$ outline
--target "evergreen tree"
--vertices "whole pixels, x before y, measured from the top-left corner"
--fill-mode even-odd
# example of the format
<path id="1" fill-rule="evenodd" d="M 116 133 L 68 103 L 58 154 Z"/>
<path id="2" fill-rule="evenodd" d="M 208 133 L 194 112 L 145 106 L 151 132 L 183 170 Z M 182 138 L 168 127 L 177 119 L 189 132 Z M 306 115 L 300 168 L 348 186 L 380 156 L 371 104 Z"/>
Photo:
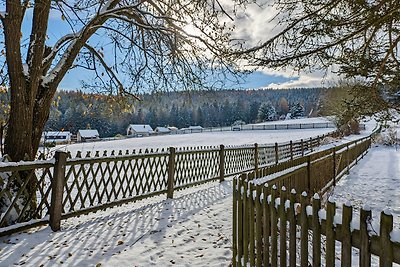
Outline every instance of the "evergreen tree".
<path id="1" fill-rule="evenodd" d="M 298 101 L 295 105 L 291 106 L 290 110 L 291 116 L 291 118 L 296 118 L 303 117 L 304 115 L 304 108 Z"/>
<path id="2" fill-rule="evenodd" d="M 258 116 L 258 121 L 262 122 L 263 121 L 272 121 L 276 119 L 277 114 L 275 108 L 272 104 L 271 102 L 263 102 L 258 110 L 258 113 L 257 118 Z"/>

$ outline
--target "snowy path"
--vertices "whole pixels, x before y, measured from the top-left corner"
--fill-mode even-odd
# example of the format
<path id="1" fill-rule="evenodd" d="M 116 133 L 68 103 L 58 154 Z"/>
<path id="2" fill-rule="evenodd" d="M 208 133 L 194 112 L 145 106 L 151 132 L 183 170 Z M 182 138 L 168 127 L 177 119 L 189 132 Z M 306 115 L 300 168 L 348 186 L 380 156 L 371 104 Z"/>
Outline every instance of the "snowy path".
<path id="1" fill-rule="evenodd" d="M 232 189 L 230 180 L 222 183 L 213 183 L 176 193 L 175 199 L 166 200 L 164 196 L 126 205 L 78 218 L 69 219 L 63 222 L 61 231 L 54 233 L 47 227 L 28 233 L 17 234 L 9 238 L 0 238 L 0 266 L 61 266 L 94 266 L 99 263 L 103 266 L 229 266 L 231 259 L 231 243 Z"/>
<path id="2" fill-rule="evenodd" d="M 333 199 L 340 203 L 344 203 L 349 200 L 357 207 L 361 207 L 366 204 L 371 207 L 374 217 L 379 216 L 379 212 L 388 208 L 393 214 L 396 226 L 400 227 L 400 168 L 400 149 L 396 150 L 394 147 L 374 146 L 364 158 L 350 172 L 350 174 L 342 178 L 332 193 Z"/>

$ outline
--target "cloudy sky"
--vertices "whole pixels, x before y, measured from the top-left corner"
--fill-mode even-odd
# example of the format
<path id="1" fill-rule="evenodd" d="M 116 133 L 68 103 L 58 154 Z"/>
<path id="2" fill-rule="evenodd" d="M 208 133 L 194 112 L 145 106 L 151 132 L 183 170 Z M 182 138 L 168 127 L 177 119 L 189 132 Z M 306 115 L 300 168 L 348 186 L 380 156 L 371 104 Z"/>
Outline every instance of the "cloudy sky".
<path id="1" fill-rule="evenodd" d="M 257 87 L 280 88 L 313 87 L 330 86 L 335 79 L 332 74 L 323 72 L 312 72 L 314 73 L 303 72 L 299 73 L 290 69 L 262 69 L 252 76 L 248 76 L 247 86 L 252 87 L 251 81 L 255 78 L 259 82 Z M 266 4 L 262 6 L 256 5 L 249 5 L 245 12 L 238 15 L 240 19 L 236 23 L 237 30 L 236 34 L 247 41 L 246 42 L 252 45 L 260 44 L 261 40 L 265 41 L 279 32 L 282 28 L 277 27 L 276 23 L 271 21 L 277 12 L 270 5 Z M 271 3 L 273 1 L 263 0 L 267 3 Z"/>
<path id="2" fill-rule="evenodd" d="M 329 86 L 331 79 L 329 75 L 324 79 L 324 73 L 298 73 L 288 69 L 283 70 L 259 69 L 247 77 L 244 83 L 238 86 L 242 88 L 283 88 L 308 87 Z M 245 12 L 237 13 L 237 18 L 234 23 L 236 24 L 236 30 L 235 34 L 239 38 L 246 40 L 246 43 L 253 45 L 259 44 L 261 40 L 266 40 L 279 30 L 270 20 L 275 13 L 273 9 L 267 5 L 261 7 L 256 5 L 252 5 L 247 8 Z M 67 23 L 61 19 L 61 14 L 52 12 L 49 23 L 48 41 L 51 46 L 51 40 L 57 40 L 67 32 L 71 32 Z M 91 73 L 86 72 L 81 69 L 74 69 L 69 72 L 62 82 L 60 88 L 67 89 L 79 89 L 81 86 L 80 80 L 87 80 L 91 78 Z M 29 21 L 32 15 L 28 13 L 23 30 L 24 34 L 24 38 L 29 38 L 30 26 Z M 221 0 L 227 3 L 231 0 Z"/>

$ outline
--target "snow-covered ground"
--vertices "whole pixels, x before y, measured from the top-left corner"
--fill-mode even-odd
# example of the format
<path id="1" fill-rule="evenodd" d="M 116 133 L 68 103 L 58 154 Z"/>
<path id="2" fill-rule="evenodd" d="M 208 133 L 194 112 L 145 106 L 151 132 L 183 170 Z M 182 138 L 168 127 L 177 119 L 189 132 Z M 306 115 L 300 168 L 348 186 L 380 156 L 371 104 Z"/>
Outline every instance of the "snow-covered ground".
<path id="1" fill-rule="evenodd" d="M 396 225 L 400 228 L 400 149 L 381 145 L 375 145 L 359 163 L 355 167 L 351 169 L 349 175 L 344 176 L 339 182 L 334 190 L 330 194 L 335 201 L 342 204 L 350 201 L 355 207 L 360 208 L 367 204 L 372 209 L 372 213 L 378 218 L 381 211 L 388 209 L 393 213 Z"/>
<path id="2" fill-rule="evenodd" d="M 48 226 L 7 237 L 0 238 L 0 266 L 124 266 L 229 266 L 231 259 L 231 249 L 232 185 L 230 180 L 221 183 L 215 182 L 177 192 L 173 200 L 166 200 L 164 195 L 91 214 L 63 221 L 61 231 L 53 233 Z M 351 171 L 349 176 L 342 178 L 332 196 L 341 203 L 350 199 L 358 206 L 366 202 L 376 211 L 389 206 L 396 216 L 400 215 L 398 196 L 400 192 L 400 179 L 398 175 L 400 168 L 400 150 L 381 146 L 373 148 Z M 87 149 L 94 150 L 144 147 L 187 146 L 225 144 L 263 143 L 280 142 L 313 136 L 321 134 L 329 129 L 314 129 L 282 133 L 262 131 L 249 132 L 253 137 L 244 132 L 203 134 L 183 135 L 168 144 L 166 140 L 156 141 L 167 137 L 132 139 L 102 143 L 84 144 L 97 147 L 68 146 L 68 149 Z M 276 133 L 275 137 L 271 137 L 270 133 Z M 176 136 L 167 136 L 172 139 Z"/>
<path id="3" fill-rule="evenodd" d="M 165 201 L 165 196 L 154 198 L 125 205 L 105 211 L 63 221 L 61 231 L 54 233 L 48 227 L 32 230 L 27 233 L 17 234 L 7 238 L 0 238 L 0 266 L 62 266 L 94 266 L 99 263 L 103 266 L 228 266 L 231 260 L 231 246 L 232 190 L 231 181 L 226 181 L 222 183 L 212 183 L 176 193 L 175 199 Z"/>
<path id="4" fill-rule="evenodd" d="M 181 147 L 214 146 L 222 144 L 226 145 L 239 145 L 259 143 L 260 144 L 269 144 L 277 142 L 284 142 L 292 140 L 299 140 L 326 134 L 335 130 L 331 128 L 323 128 L 319 129 L 277 130 L 272 131 L 264 130 L 242 131 L 209 132 L 199 133 L 144 137 L 109 141 L 73 144 L 69 145 L 58 146 L 54 149 L 60 149 L 70 151 L 74 156 L 77 151 L 85 152 L 89 151 L 93 152 L 97 151 L 126 150 L 154 148 Z"/>

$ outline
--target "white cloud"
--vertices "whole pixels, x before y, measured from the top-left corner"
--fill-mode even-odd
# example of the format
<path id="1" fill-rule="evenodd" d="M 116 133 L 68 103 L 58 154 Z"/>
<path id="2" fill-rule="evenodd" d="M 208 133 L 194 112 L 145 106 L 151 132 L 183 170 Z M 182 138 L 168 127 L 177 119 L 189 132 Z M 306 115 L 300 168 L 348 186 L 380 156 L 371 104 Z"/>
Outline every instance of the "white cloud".
<path id="1" fill-rule="evenodd" d="M 272 18 L 277 14 L 277 10 L 266 4 L 260 6 L 253 4 L 248 6 L 245 12 L 237 14 L 238 18 L 235 22 L 236 29 L 234 33 L 235 37 L 246 41 L 246 46 L 254 46 L 264 42 L 278 33 L 283 27 L 276 27 L 276 22 L 271 22 Z M 268 75 L 279 76 L 290 79 L 290 81 L 279 83 L 272 83 L 267 86 L 267 88 L 282 88 L 305 87 L 313 87 L 330 86 L 333 81 L 337 80 L 337 76 L 330 70 L 325 72 L 321 71 L 315 71 L 312 73 L 308 73 L 304 71 L 297 72 L 290 68 L 282 69 L 269 69 L 265 68 L 257 70 Z M 245 69 L 249 69 L 249 67 L 245 67 Z"/>

